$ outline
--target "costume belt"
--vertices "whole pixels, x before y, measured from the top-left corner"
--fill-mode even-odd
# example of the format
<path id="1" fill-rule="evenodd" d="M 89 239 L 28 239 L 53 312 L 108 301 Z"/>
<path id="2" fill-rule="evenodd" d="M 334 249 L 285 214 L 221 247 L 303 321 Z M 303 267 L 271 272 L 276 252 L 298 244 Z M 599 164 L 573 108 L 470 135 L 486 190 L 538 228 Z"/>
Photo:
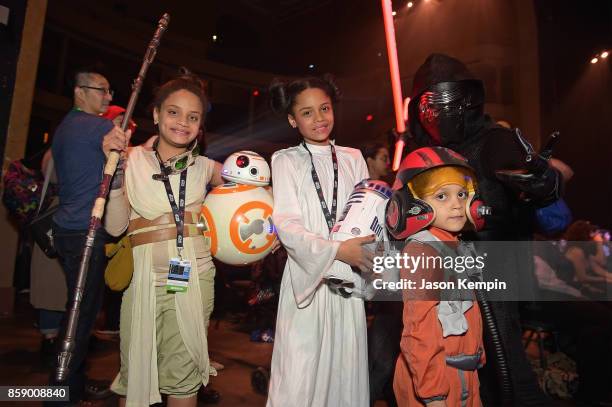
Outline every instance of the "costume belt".
<path id="1" fill-rule="evenodd" d="M 168 213 L 152 220 L 149 220 L 141 217 L 130 220 L 128 230 L 131 246 L 135 247 L 140 245 L 176 239 L 177 235 L 176 227 L 172 213 Z M 186 211 L 184 222 L 184 237 L 193 237 L 202 236 L 203 228 L 199 223 L 199 214 L 195 212 L 190 212 Z M 140 232 L 140 230 L 154 228 L 154 229 Z"/>
<path id="2" fill-rule="evenodd" d="M 457 369 L 465 371 L 472 371 L 476 370 L 480 367 L 480 360 L 483 352 L 480 348 L 476 354 L 468 355 L 460 354 L 446 357 L 446 364 Z"/>

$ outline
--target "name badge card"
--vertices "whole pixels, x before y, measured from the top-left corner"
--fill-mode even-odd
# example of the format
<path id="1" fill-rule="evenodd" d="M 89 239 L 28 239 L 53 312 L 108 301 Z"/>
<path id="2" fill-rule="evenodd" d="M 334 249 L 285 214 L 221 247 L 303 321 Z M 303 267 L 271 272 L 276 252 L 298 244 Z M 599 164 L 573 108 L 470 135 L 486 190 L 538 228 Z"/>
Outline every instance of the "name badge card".
<path id="1" fill-rule="evenodd" d="M 191 261 L 187 260 L 181 260 L 178 258 L 172 258 L 169 263 L 169 272 L 166 286 L 168 292 L 186 292 L 188 288 L 189 281 L 189 277 L 191 272 Z"/>

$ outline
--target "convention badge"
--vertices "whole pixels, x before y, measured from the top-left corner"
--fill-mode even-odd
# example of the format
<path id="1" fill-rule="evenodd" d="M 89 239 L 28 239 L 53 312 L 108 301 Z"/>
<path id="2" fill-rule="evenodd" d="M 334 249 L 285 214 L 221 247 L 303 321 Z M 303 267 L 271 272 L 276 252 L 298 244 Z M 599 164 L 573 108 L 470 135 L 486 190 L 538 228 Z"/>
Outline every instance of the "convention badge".
<path id="1" fill-rule="evenodd" d="M 187 260 L 182 260 L 179 258 L 172 258 L 169 262 L 169 272 L 166 286 L 168 292 L 186 292 L 188 288 L 189 281 L 189 277 L 191 272 L 191 261 Z"/>

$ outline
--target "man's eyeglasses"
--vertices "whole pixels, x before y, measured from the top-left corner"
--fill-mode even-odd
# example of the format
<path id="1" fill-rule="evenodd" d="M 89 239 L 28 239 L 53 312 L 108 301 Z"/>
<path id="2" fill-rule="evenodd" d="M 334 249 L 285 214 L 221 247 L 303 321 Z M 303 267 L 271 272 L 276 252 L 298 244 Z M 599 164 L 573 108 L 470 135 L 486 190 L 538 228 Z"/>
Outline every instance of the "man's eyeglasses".
<path id="1" fill-rule="evenodd" d="M 114 92 L 112 89 L 100 87 L 95 87 L 83 85 L 79 85 L 80 88 L 84 88 L 96 90 L 100 91 L 111 96 L 111 98 L 114 94 Z"/>

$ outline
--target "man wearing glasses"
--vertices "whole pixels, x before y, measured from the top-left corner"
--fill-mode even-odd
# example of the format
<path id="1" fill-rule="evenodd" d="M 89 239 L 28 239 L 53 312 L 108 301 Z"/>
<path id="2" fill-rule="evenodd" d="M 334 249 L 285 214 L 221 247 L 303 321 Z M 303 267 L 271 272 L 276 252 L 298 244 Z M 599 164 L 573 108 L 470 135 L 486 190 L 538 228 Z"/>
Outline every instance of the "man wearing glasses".
<path id="1" fill-rule="evenodd" d="M 68 291 L 68 310 L 73 300 L 80 263 L 92 209 L 102 178 L 105 161 L 111 150 L 125 151 L 129 142 L 130 132 L 124 132 L 110 121 L 99 116 L 107 110 L 113 94 L 108 81 L 103 75 L 91 70 L 81 70 L 75 74 L 73 95 L 74 99 L 73 109 L 66 115 L 55 131 L 52 146 L 52 152 L 59 184 L 59 207 L 53 218 L 54 223 L 53 230 L 54 242 L 65 274 Z M 101 228 L 92 251 L 75 338 L 75 347 L 66 383 L 69 387 L 70 402 L 77 402 L 85 397 L 100 398 L 111 395 L 107 386 L 92 382 L 86 383 L 85 364 L 90 336 L 102 299 L 106 261 L 104 249 L 106 232 Z M 61 330 L 63 339 L 67 323 L 65 314 Z"/>

